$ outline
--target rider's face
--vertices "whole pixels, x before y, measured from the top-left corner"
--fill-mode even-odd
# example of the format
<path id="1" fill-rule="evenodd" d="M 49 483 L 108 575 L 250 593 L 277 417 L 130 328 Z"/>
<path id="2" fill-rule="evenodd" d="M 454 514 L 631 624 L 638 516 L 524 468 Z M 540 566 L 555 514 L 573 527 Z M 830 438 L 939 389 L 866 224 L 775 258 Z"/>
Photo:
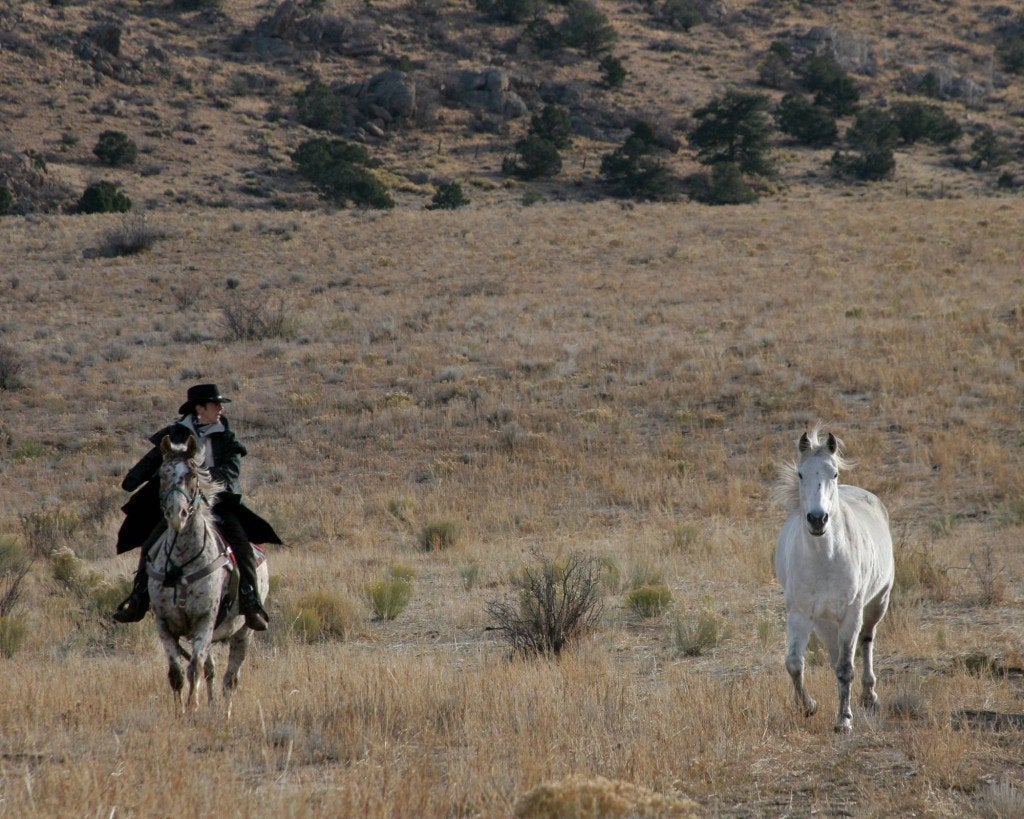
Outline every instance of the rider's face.
<path id="1" fill-rule="evenodd" d="M 219 420 L 223 405 L 219 402 L 209 402 L 204 404 L 195 404 L 195 410 L 196 418 L 200 424 L 208 424 L 215 423 Z"/>

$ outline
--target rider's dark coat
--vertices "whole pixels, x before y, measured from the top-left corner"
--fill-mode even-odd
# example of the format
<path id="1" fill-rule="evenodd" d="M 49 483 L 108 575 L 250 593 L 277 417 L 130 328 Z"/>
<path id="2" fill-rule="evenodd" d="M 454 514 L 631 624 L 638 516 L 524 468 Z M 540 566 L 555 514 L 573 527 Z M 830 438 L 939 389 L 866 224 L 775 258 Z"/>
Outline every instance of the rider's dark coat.
<path id="1" fill-rule="evenodd" d="M 141 487 L 122 508 L 125 518 L 118 533 L 117 554 L 124 553 L 140 546 L 163 519 L 160 507 L 159 490 L 159 471 L 162 461 L 160 443 L 166 434 L 175 444 L 184 444 L 194 432 L 188 416 L 161 429 L 148 438 L 154 447 L 127 472 L 121 487 L 129 492 Z M 211 432 L 206 436 L 212 454 L 211 477 L 225 485 L 225 490 L 219 494 L 214 504 L 214 514 L 221 508 L 229 508 L 241 523 L 250 541 L 257 544 L 282 542 L 270 524 L 243 504 L 239 477 L 242 457 L 247 454 L 247 450 L 230 429 L 226 418 L 222 417 L 219 425 L 224 429 Z"/>

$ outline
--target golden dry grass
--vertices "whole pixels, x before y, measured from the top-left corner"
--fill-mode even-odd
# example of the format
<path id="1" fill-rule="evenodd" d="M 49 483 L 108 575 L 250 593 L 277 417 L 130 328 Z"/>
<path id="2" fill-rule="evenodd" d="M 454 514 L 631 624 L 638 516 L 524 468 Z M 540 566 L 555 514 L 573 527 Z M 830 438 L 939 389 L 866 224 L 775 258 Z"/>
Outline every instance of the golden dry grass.
<path id="1" fill-rule="evenodd" d="M 70 546 L 82 558 L 75 583 L 57 582 L 47 559 L 35 563 L 21 613 L 30 628 L 25 647 L 8 661 L 0 701 L 0 794 L 9 815 L 209 814 L 312 815 L 509 815 L 524 794 L 545 783 L 606 780 L 633 785 L 667 805 L 693 798 L 703 814 L 970 814 L 1011 803 L 1024 777 L 1019 731 L 964 730 L 952 719 L 956 710 L 1020 711 L 1022 464 L 1020 412 L 1023 342 L 1020 207 L 1012 198 L 925 202 L 874 194 L 845 200 L 794 197 L 747 208 L 554 204 L 438 212 L 253 215 L 224 210 L 150 216 L 166 236 L 138 258 L 84 258 L 120 217 L 0 220 L 2 337 L 26 362 L 25 389 L 0 391 L 0 538 L 25 540 L 24 514 L 65 515 L 73 534 L 38 548 Z M 242 474 L 252 505 L 273 520 L 292 548 L 272 551 L 272 633 L 256 639 L 229 725 L 214 711 L 176 718 L 151 621 L 117 629 L 102 622 L 111 584 L 132 570 L 132 558 L 112 558 L 120 475 L 145 450 L 144 436 L 170 419 L 188 384 L 208 379 L 235 398 L 228 413 L 251 451 Z M 770 560 L 782 513 L 766 501 L 778 461 L 791 457 L 799 432 L 818 418 L 845 440 L 856 467 L 846 478 L 879 492 L 892 513 L 902 584 L 876 641 L 881 714 L 856 713 L 852 738 L 832 736 L 835 684 L 827 664 L 811 664 L 808 685 L 823 707 L 811 720 L 796 714 L 782 662 L 783 605 Z M 511 592 L 509 577 L 538 548 L 551 556 L 581 549 L 615 567 L 602 628 L 560 661 L 512 661 L 486 631 L 485 602 Z M 221 306 L 236 297 L 283 301 L 296 329 L 293 337 L 229 342 Z M 348 639 L 309 643 L 291 637 L 284 613 L 322 594 L 336 596 Z M 413 580 L 413 599 L 395 621 L 371 621 L 365 587 L 398 567 Z M 720 618 L 729 637 L 697 658 L 677 654 L 672 627 L 705 611 Z M 634 579 L 659 578 L 672 589 L 672 612 L 638 623 L 621 605 Z M 451 521 L 461 531 L 454 547 L 425 552 L 418 541 L 426 525 Z M 182 307 L 172 289 L 193 285 L 200 298 Z M 467 590 L 462 571 L 472 564 L 479 576 Z"/>

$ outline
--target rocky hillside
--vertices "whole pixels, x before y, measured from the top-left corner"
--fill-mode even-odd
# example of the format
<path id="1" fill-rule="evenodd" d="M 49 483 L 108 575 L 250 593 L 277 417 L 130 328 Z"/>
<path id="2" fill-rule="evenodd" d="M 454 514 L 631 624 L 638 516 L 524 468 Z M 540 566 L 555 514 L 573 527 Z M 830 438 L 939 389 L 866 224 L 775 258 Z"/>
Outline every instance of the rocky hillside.
<path id="1" fill-rule="evenodd" d="M 535 198 L 590 199 L 609 195 L 600 175 L 602 158 L 623 144 L 637 121 L 648 123 L 656 135 L 656 158 L 672 176 L 671 195 L 687 196 L 686 178 L 702 168 L 689 138 L 696 111 L 732 88 L 767 95 L 769 119 L 786 92 L 815 93 L 801 84 L 809 57 L 823 54 L 840 67 L 860 96 L 857 105 L 891 112 L 908 100 L 937 107 L 960 125 L 963 135 L 945 144 L 901 141 L 895 148 L 895 168 L 883 181 L 867 184 L 834 174 L 833 155 L 847 150 L 855 109 L 839 114 L 835 141 L 810 147 L 774 129 L 769 140 L 775 175 L 752 181 L 762 195 L 794 196 L 822 186 L 839 194 L 879 190 L 894 195 L 951 196 L 1012 191 L 1018 182 L 1024 95 L 1024 25 L 1013 6 L 938 0 L 848 3 L 775 0 L 601 0 L 564 5 L 538 0 L 284 0 L 5 0 L 0 3 L 0 117 L 4 124 L 0 156 L 0 182 L 12 192 L 11 213 L 70 211 L 88 184 L 107 179 L 121 186 L 138 209 L 318 207 L 318 193 L 297 174 L 292 152 L 312 137 L 341 137 L 364 145 L 378 177 L 401 207 L 424 207 L 440 182 L 459 181 L 474 204 Z M 528 179 L 502 170 L 545 105 L 567 112 L 573 143 L 560 151 L 561 171 Z M 134 162 L 117 166 L 102 163 L 94 151 L 102 132 L 123 132 L 138 146 Z M 977 137 L 987 132 L 1003 149 L 997 163 L 978 156 Z M 608 68 L 616 60 L 625 72 L 617 85 Z"/>

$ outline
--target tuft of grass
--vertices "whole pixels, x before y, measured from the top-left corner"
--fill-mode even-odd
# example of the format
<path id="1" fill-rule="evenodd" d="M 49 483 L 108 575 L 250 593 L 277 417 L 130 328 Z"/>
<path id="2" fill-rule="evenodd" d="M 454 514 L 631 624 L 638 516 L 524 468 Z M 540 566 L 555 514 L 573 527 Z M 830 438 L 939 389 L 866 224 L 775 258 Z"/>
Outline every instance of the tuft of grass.
<path id="1" fill-rule="evenodd" d="M 995 783 L 989 783 L 976 794 L 975 802 L 979 816 L 989 819 L 1008 819 L 1014 817 L 1024 816 L 1024 789 L 1019 784 L 1007 781 L 1002 781 Z"/>
<path id="2" fill-rule="evenodd" d="M 540 784 L 518 798 L 514 804 L 513 815 L 517 819 L 558 819 L 562 817 L 603 817 L 607 819 L 650 816 L 665 817 L 685 817 L 698 815 L 699 806 L 689 799 L 664 795 L 626 781 L 610 780 L 600 776 L 592 778 L 576 774 L 562 780 Z"/>
<path id="3" fill-rule="evenodd" d="M 724 618 L 712 610 L 704 609 L 695 616 L 688 619 L 677 617 L 673 627 L 673 639 L 675 650 L 679 655 L 692 657 L 699 656 L 718 646 L 731 635 L 731 628 Z"/>
<path id="4" fill-rule="evenodd" d="M 666 584 L 650 584 L 641 586 L 630 591 L 626 596 L 625 603 L 628 610 L 637 617 L 645 619 L 661 615 L 670 606 L 672 599 L 672 593 Z"/>
<path id="5" fill-rule="evenodd" d="M 449 548 L 455 545 L 460 535 L 460 527 L 458 523 L 451 521 L 431 522 L 422 528 L 419 538 L 419 546 L 425 551 L 438 551 Z"/>
<path id="6" fill-rule="evenodd" d="M 466 591 L 472 590 L 478 581 L 480 570 L 480 565 L 474 561 L 460 566 L 458 571 L 463 587 Z"/>
<path id="7" fill-rule="evenodd" d="M 74 510 L 58 508 L 23 514 L 20 518 L 22 533 L 26 545 L 31 554 L 38 557 L 45 557 L 66 546 L 83 525 L 82 517 Z"/>
<path id="8" fill-rule="evenodd" d="M 925 546 L 918 548 L 900 550 L 901 558 L 896 562 L 895 573 L 895 587 L 901 595 L 916 593 L 936 602 L 945 601 L 950 595 L 952 586 L 949 576 L 949 568 L 940 565 L 933 551 Z"/>
<path id="9" fill-rule="evenodd" d="M 27 627 L 22 617 L 16 615 L 6 614 L 0 616 L 0 655 L 8 659 L 14 656 L 23 646 L 27 635 Z"/>
<path id="10" fill-rule="evenodd" d="M 388 576 L 392 578 L 404 580 L 412 582 L 416 575 L 415 569 L 405 564 L 395 563 L 388 568 Z"/>
<path id="11" fill-rule="evenodd" d="M 371 607 L 376 618 L 382 620 L 394 620 L 406 608 L 412 597 L 413 584 L 410 580 L 397 577 L 389 577 L 369 583 L 366 588 Z"/>
<path id="12" fill-rule="evenodd" d="M 12 391 L 23 387 L 24 383 L 21 376 L 27 365 L 23 356 L 12 346 L 6 343 L 0 343 L 0 390 Z"/>

